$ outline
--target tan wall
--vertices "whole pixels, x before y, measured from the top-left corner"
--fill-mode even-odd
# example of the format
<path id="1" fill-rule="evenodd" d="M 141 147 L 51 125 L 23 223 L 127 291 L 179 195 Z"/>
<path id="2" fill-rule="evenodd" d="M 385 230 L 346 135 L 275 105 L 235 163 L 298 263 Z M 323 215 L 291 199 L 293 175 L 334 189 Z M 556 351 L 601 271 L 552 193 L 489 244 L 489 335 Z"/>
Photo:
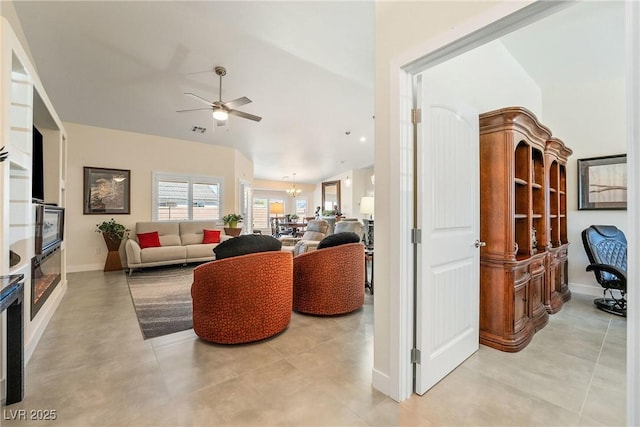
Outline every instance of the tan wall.
<path id="1" fill-rule="evenodd" d="M 238 208 L 238 179 L 253 179 L 253 164 L 234 149 L 188 141 L 88 126 L 71 123 L 65 123 L 68 134 L 67 213 L 67 232 L 65 238 L 67 246 L 67 268 L 69 272 L 100 269 L 104 266 L 106 247 L 100 234 L 94 231 L 97 223 L 114 217 L 117 221 L 131 229 L 137 221 L 148 221 L 152 219 L 152 171 L 204 175 L 219 177 L 223 179 L 223 190 L 222 213 L 228 213 Z M 131 215 L 83 215 L 83 170 L 84 166 L 101 167 L 131 170 Z"/>

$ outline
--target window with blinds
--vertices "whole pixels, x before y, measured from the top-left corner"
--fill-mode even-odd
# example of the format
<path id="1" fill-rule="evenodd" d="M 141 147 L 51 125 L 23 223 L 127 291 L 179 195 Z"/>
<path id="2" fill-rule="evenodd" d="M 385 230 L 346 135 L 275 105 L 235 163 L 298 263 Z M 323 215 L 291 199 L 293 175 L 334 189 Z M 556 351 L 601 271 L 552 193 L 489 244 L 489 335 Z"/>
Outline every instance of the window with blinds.
<path id="1" fill-rule="evenodd" d="M 221 180 L 214 177 L 179 175 L 160 173 L 153 173 L 153 219 L 157 221 L 202 220 L 219 220 L 221 209 Z"/>

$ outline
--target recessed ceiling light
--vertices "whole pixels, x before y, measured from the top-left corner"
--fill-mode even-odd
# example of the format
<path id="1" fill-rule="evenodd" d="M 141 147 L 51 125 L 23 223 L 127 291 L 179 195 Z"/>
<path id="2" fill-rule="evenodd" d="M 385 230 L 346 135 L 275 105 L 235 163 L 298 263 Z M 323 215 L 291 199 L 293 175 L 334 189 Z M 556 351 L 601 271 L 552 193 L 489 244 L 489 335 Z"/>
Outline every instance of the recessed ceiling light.
<path id="1" fill-rule="evenodd" d="M 365 138 L 364 136 L 360 138 L 360 142 L 365 142 L 366 140 L 366 136 Z"/>

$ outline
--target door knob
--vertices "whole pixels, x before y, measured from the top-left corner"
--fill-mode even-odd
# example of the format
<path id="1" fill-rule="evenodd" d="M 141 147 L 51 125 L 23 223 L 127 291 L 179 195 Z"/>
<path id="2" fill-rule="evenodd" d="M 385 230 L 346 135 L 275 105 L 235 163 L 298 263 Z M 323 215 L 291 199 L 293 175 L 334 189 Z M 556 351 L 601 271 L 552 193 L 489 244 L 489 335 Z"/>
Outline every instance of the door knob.
<path id="1" fill-rule="evenodd" d="M 486 246 L 486 242 L 481 241 L 477 240 L 474 242 L 474 246 L 477 248 L 483 247 Z"/>

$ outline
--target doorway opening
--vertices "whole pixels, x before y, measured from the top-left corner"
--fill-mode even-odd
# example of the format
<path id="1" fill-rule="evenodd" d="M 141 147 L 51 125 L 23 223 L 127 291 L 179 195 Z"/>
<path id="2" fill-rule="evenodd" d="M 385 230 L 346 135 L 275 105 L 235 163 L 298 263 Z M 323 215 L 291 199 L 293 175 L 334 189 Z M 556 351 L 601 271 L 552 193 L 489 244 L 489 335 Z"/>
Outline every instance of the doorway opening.
<path id="1" fill-rule="evenodd" d="M 540 20 L 567 7 L 567 4 L 538 2 L 471 34 L 465 38 L 454 41 L 441 47 L 425 53 L 426 55 L 406 62 L 406 66 L 398 70 L 397 79 L 400 88 L 399 99 L 410 100 L 413 87 L 412 80 L 414 76 L 449 59 L 453 58 L 505 35 L 532 22 Z M 632 158 L 634 137 L 637 145 L 638 119 L 637 83 L 627 88 L 626 96 L 628 108 L 627 117 L 631 118 L 626 125 L 627 129 L 626 136 L 630 170 L 637 168 L 637 160 Z M 411 376 L 412 368 L 409 362 L 411 359 L 408 348 L 406 357 L 401 357 L 397 365 L 400 378 L 397 383 L 402 385 L 400 400 L 408 397 L 411 393 L 411 381 L 402 380 L 402 377 Z M 404 319 L 400 322 L 399 341 L 411 342 L 410 336 L 415 332 L 409 318 L 398 315 L 397 318 Z M 415 296 L 411 284 L 406 279 L 402 284 L 398 300 L 412 302 Z M 636 57 L 628 62 L 636 65 L 634 69 L 630 65 L 629 75 L 638 75 L 637 41 L 630 45 L 636 46 L 635 51 L 631 47 L 626 51 Z M 633 219 L 638 215 L 633 202 L 634 190 L 630 186 L 628 224 L 634 223 Z M 628 402 L 632 402 L 640 387 L 636 384 L 629 384 L 627 397 Z M 630 355 L 635 353 L 635 357 L 628 360 L 637 360 L 638 347 L 637 338 L 627 344 Z M 401 149 L 413 153 L 411 140 L 405 136 L 400 140 Z M 632 35 L 638 33 L 637 24 L 628 18 L 626 23 L 631 27 L 626 36 L 628 42 Z M 628 338 L 639 327 L 631 315 L 629 319 Z M 397 123 L 397 128 L 402 130 L 402 134 L 411 135 L 408 123 L 401 125 Z M 637 14 L 637 6 L 627 6 L 626 16 Z M 411 197 L 407 197 L 409 205 L 404 207 L 404 212 L 412 212 L 414 208 L 410 204 Z M 410 236 L 405 236 L 401 245 L 410 244 Z M 404 184 L 410 184 L 411 174 L 407 172 Z M 628 228 L 634 235 L 630 240 L 636 240 L 635 231 L 630 227 Z M 633 373 L 637 367 L 629 366 L 629 373 Z M 407 310 L 411 308 L 405 305 L 398 310 Z M 579 247 L 575 245 L 572 250 L 579 251 Z M 634 174 L 630 171 L 630 183 Z M 633 79 L 627 76 L 627 82 Z M 403 110 L 411 107 L 405 105 Z M 411 184 L 404 187 L 410 188 Z"/>

